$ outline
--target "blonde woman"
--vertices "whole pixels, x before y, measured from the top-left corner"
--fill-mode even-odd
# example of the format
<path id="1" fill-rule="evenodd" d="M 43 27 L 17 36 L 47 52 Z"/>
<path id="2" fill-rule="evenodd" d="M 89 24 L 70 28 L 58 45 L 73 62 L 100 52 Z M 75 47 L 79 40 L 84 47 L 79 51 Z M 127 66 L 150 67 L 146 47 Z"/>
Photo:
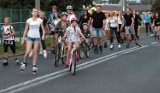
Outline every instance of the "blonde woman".
<path id="1" fill-rule="evenodd" d="M 24 44 L 26 40 L 26 51 L 24 57 L 24 61 L 21 65 L 20 70 L 21 68 L 21 71 L 25 70 L 27 64 L 27 60 L 30 52 L 31 52 L 32 48 L 33 45 L 33 55 L 32 70 L 33 72 L 37 72 L 38 69 L 36 63 L 37 65 L 37 51 L 41 40 L 39 28 L 41 27 L 43 32 L 42 39 L 43 41 L 45 38 L 45 33 L 43 24 L 43 20 L 39 18 L 38 17 L 38 10 L 35 8 L 33 8 L 31 13 L 32 15 L 32 17 L 28 19 L 27 19 L 25 28 L 22 40 L 22 42 L 20 43 Z"/>
<path id="2" fill-rule="evenodd" d="M 108 24 L 110 28 L 110 49 L 113 49 L 114 47 L 113 38 L 114 40 L 114 34 L 115 32 L 118 44 L 118 48 L 120 49 L 121 48 L 120 41 L 120 33 L 119 35 L 120 32 L 118 23 L 118 19 L 116 15 L 115 17 L 113 12 L 110 12 L 110 17 L 108 19 Z"/>

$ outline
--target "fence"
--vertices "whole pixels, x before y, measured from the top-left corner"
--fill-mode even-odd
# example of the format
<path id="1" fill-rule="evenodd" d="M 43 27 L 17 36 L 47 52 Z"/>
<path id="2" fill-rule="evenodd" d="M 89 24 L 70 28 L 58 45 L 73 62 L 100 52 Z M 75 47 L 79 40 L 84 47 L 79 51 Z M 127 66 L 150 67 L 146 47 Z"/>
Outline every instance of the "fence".
<path id="1" fill-rule="evenodd" d="M 16 37 L 19 38 L 17 39 L 21 41 L 21 39 L 25 25 L 26 18 L 27 20 L 31 15 L 31 9 L 1 9 L 0 7 L 0 29 L 3 24 L 3 18 L 7 16 L 11 18 L 10 19 L 11 26 L 12 24 L 16 32 Z M 51 11 L 45 11 L 46 15 L 47 18 L 50 12 L 51 14 Z M 81 13 L 82 12 L 76 12 L 77 17 L 79 18 Z M 2 36 L 0 31 L 0 38 L 2 42 Z"/>

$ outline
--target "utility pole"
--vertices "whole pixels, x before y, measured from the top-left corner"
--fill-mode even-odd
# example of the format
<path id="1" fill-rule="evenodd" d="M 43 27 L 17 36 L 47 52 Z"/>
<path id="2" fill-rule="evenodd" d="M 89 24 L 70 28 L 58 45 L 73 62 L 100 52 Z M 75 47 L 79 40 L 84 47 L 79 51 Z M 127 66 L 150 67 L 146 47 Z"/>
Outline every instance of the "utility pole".
<path id="1" fill-rule="evenodd" d="M 126 7 L 126 0 L 122 0 L 121 10 L 124 11 L 125 11 Z"/>
<path id="2" fill-rule="evenodd" d="M 35 8 L 39 9 L 40 11 L 40 0 L 35 0 Z"/>

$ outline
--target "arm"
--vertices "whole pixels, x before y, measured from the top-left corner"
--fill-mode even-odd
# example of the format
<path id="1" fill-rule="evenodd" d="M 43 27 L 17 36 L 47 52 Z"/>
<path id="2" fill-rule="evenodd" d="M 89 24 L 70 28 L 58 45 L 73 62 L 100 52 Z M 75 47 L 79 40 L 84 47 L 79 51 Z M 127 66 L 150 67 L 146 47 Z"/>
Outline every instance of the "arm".
<path id="1" fill-rule="evenodd" d="M 134 18 L 132 16 L 132 20 L 131 27 L 135 26 L 134 25 Z"/>
<path id="2" fill-rule="evenodd" d="M 42 33 L 43 31 L 42 40 L 46 39 L 45 38 L 45 31 L 44 26 L 42 21 L 41 25 Z"/>
<path id="3" fill-rule="evenodd" d="M 24 32 L 22 39 L 21 45 L 22 44 L 24 44 L 25 38 L 27 34 L 29 27 L 29 25 L 26 21 L 26 24 Z"/>
<path id="4" fill-rule="evenodd" d="M 77 24 L 80 24 L 82 20 L 82 15 L 79 20 L 79 23 Z"/>
<path id="5" fill-rule="evenodd" d="M 68 33 L 67 29 L 63 37 L 63 40 L 67 37 Z"/>
<path id="6" fill-rule="evenodd" d="M 54 26 L 50 24 L 49 23 L 49 28 L 50 26 L 53 30 L 54 28 Z"/>
<path id="7" fill-rule="evenodd" d="M 2 35 L 3 39 L 7 39 L 6 38 L 4 34 L 4 31 L 2 29 Z"/>
<path id="8" fill-rule="evenodd" d="M 81 31 L 80 29 L 79 31 L 78 31 L 80 36 L 85 39 L 85 38 L 82 32 Z"/>

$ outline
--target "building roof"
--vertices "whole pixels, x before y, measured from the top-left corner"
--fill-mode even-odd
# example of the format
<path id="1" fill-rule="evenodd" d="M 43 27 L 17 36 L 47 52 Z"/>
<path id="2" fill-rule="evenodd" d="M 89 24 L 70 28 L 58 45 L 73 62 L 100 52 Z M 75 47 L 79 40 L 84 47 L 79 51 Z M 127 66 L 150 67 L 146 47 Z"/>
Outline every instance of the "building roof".
<path id="1" fill-rule="evenodd" d="M 128 7 L 134 10 L 139 11 L 144 11 L 151 10 L 151 7 L 153 6 L 149 5 L 129 5 Z M 102 8 L 104 10 L 114 10 L 121 11 L 121 6 L 115 5 L 110 6 L 112 5 L 103 5 Z"/>

